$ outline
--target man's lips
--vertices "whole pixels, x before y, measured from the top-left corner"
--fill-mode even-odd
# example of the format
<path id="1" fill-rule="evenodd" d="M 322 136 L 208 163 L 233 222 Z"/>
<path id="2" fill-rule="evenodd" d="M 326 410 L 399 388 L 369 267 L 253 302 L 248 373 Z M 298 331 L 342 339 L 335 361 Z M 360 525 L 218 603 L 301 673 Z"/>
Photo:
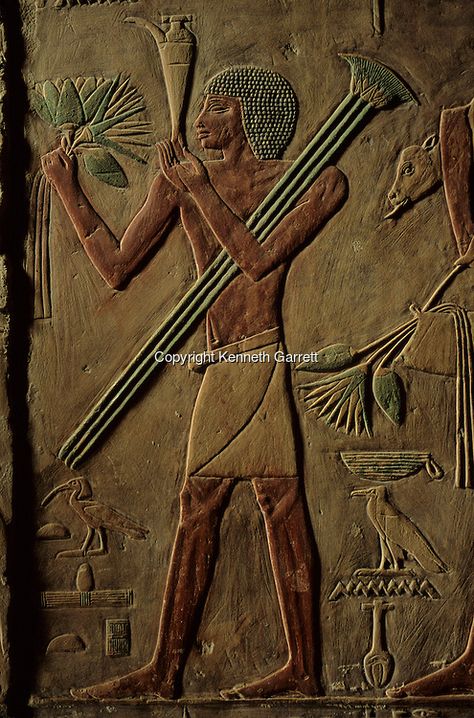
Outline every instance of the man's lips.
<path id="1" fill-rule="evenodd" d="M 198 140 L 201 140 L 209 136 L 210 134 L 209 132 L 204 130 L 201 130 L 196 133 L 196 135 Z"/>

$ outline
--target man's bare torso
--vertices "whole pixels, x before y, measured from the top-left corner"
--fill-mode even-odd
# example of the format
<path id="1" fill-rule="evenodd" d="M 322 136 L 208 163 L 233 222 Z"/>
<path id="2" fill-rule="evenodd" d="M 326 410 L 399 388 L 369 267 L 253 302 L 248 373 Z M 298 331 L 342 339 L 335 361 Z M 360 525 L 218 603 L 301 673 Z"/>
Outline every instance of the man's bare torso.
<path id="1" fill-rule="evenodd" d="M 222 346 L 262 332 L 280 324 L 280 298 L 285 268 L 282 264 L 268 275 L 256 282 L 241 274 L 225 289 L 208 313 L 208 342 L 210 348 Z M 234 171 L 229 171 L 222 161 L 210 161 L 205 163 L 211 182 L 220 196 L 239 218 L 247 221 L 291 164 L 286 161 L 261 161 L 249 172 L 236 175 Z M 177 190 L 182 224 L 192 245 L 198 273 L 202 273 L 223 248 L 211 231 L 190 195 Z"/>

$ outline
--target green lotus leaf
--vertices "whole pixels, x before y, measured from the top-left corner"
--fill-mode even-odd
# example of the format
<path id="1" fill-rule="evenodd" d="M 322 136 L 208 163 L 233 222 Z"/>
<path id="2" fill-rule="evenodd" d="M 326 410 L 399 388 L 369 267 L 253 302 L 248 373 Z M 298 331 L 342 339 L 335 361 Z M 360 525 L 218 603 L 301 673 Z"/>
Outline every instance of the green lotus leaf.
<path id="1" fill-rule="evenodd" d="M 317 351 L 317 361 L 303 362 L 297 366 L 297 370 L 308 371 L 314 371 L 318 372 L 333 371 L 350 366 L 353 360 L 354 352 L 352 348 L 343 344 L 333 344 Z"/>
<path id="2" fill-rule="evenodd" d="M 84 110 L 86 121 L 91 121 L 95 116 L 101 106 L 102 103 L 109 93 L 114 83 L 114 79 L 107 79 L 96 87 L 96 88 L 84 102 Z"/>
<path id="3" fill-rule="evenodd" d="M 34 90 L 30 93 L 30 103 L 31 107 L 35 110 L 39 117 L 50 125 L 54 122 L 53 118 L 44 97 Z"/>
<path id="4" fill-rule="evenodd" d="M 403 409 L 404 393 L 403 384 L 398 374 L 392 370 L 383 369 L 376 371 L 373 377 L 372 387 L 374 399 L 382 411 L 392 423 L 398 426 L 402 423 L 403 417 Z"/>
<path id="5" fill-rule="evenodd" d="M 118 113 L 127 102 L 137 96 L 137 92 L 135 88 L 129 88 L 129 82 L 130 78 L 126 78 L 116 89 L 110 100 L 109 104 L 103 119 Z"/>
<path id="6" fill-rule="evenodd" d="M 109 129 L 117 125 L 125 120 L 141 111 L 145 110 L 145 108 L 142 104 L 137 106 L 127 111 L 103 121 L 99 122 L 95 118 L 93 124 L 91 124 L 91 129 L 94 135 L 98 134 L 102 134 Z"/>
<path id="7" fill-rule="evenodd" d="M 85 117 L 82 103 L 75 85 L 71 79 L 67 77 L 64 81 L 59 97 L 56 114 L 56 123 L 60 126 L 64 124 L 69 123 L 80 126 L 84 123 Z"/>
<path id="8" fill-rule="evenodd" d="M 100 144 L 119 153 L 129 157 L 142 164 L 146 164 L 145 160 L 131 150 L 125 147 L 119 143 L 106 137 L 102 135 L 98 135 L 94 138 L 96 143 Z"/>
<path id="9" fill-rule="evenodd" d="M 91 123 L 98 123 L 102 121 L 111 103 L 120 78 L 119 75 L 110 81 L 106 81 L 100 85 L 98 89 L 107 82 L 108 84 L 107 89 L 98 103 L 97 108 L 94 114 L 88 114 L 87 116 Z"/>
<path id="10" fill-rule="evenodd" d="M 84 161 L 85 167 L 88 173 L 107 184 L 120 188 L 128 187 L 128 180 L 123 170 L 120 165 L 110 152 L 102 148 L 97 148 L 84 154 Z"/>
<path id="11" fill-rule="evenodd" d="M 97 86 L 97 79 L 94 77 L 86 77 L 84 82 L 79 92 L 80 98 L 84 106 L 84 104 L 95 90 Z M 86 113 L 84 107 L 84 112 Z"/>
<path id="12" fill-rule="evenodd" d="M 49 111 L 51 115 L 54 127 L 58 124 L 56 120 L 57 109 L 59 98 L 59 89 L 49 80 L 44 82 L 43 87 L 43 95 Z"/>

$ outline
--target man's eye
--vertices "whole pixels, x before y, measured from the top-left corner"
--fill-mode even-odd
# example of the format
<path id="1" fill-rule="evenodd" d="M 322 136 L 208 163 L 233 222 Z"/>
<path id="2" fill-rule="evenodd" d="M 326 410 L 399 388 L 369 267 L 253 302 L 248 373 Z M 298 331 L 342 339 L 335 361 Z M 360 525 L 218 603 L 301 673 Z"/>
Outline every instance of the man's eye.
<path id="1" fill-rule="evenodd" d="M 414 174 L 415 170 L 415 166 L 411 163 L 407 163 L 403 166 L 401 171 L 403 175 L 410 175 Z"/>
<path id="2" fill-rule="evenodd" d="M 227 107 L 220 105 L 213 105 L 208 107 L 209 111 L 217 113 L 222 113 L 227 111 L 228 109 Z"/>

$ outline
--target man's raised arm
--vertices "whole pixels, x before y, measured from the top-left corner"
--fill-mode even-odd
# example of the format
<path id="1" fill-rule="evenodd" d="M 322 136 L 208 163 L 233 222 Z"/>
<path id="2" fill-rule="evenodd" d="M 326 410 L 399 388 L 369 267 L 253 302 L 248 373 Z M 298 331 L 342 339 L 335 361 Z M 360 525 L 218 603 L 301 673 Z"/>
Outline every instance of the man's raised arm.
<path id="1" fill-rule="evenodd" d="M 99 216 L 82 190 L 77 177 L 77 163 L 75 158 L 68 155 L 59 147 L 42 158 L 42 165 L 44 173 L 57 192 L 69 216 L 79 238 L 88 256 L 98 271 L 110 287 L 118 289 L 126 282 L 153 246 L 163 238 L 168 227 L 179 210 L 176 190 L 162 174 L 158 175 L 153 182 L 146 201 L 129 226 L 120 241 L 114 235 L 103 220 Z"/>
<path id="2" fill-rule="evenodd" d="M 185 150 L 186 164 L 176 164 L 164 171 L 172 182 L 173 173 L 178 175 L 180 181 L 184 183 L 217 239 L 244 273 L 255 282 L 286 261 L 306 242 L 310 240 L 336 212 L 343 203 L 347 195 L 347 181 L 344 174 L 335 167 L 328 167 L 273 230 L 261 245 L 245 224 L 224 201 L 216 191 L 210 181 L 204 165 L 195 157 Z"/>

